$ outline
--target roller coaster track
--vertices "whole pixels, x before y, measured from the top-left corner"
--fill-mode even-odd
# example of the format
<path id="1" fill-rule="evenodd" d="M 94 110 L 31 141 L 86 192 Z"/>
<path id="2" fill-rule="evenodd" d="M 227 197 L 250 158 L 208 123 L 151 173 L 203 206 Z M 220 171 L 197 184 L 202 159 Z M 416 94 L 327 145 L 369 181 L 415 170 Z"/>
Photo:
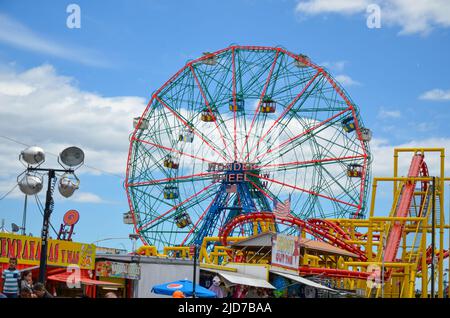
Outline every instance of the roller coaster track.
<path id="1" fill-rule="evenodd" d="M 223 246 L 227 246 L 227 238 L 237 226 L 251 222 L 272 222 L 292 226 L 297 226 L 316 238 L 332 245 L 353 253 L 357 255 L 360 261 L 367 261 L 366 253 L 356 245 L 348 243 L 351 238 L 348 232 L 347 232 L 336 223 L 322 219 L 310 219 L 306 221 L 295 217 L 277 218 L 270 212 L 260 212 L 241 215 L 233 219 L 222 228 L 219 235 L 221 237 Z M 400 185 L 398 200 L 395 200 L 392 216 L 397 217 L 407 217 L 413 200 L 416 185 L 418 181 L 408 181 Z M 383 258 L 384 262 L 395 262 L 404 229 L 404 223 L 397 221 L 390 228 Z M 314 268 L 302 265 L 299 269 L 299 273 L 305 275 L 317 275 L 319 274 L 331 277 L 342 277 L 362 279 L 366 279 L 371 273 L 347 270 L 324 268 Z M 429 175 L 423 154 L 418 153 L 413 156 L 407 177 L 417 177 L 421 176 L 426 177 Z M 428 181 L 421 181 L 422 190 L 426 190 L 428 186 Z M 365 235 L 359 233 L 362 239 Z M 448 257 L 448 250 L 446 254 Z"/>
<path id="2" fill-rule="evenodd" d="M 386 262 L 395 262 L 402 236 L 403 233 L 404 223 L 398 221 L 393 224 L 390 230 L 384 252 L 383 261 Z M 394 217 L 407 217 L 413 198 L 417 181 L 408 181 L 401 185 L 400 196 L 394 203 L 398 203 L 394 212 Z M 428 176 L 428 171 L 426 163 L 425 163 L 423 154 L 415 154 L 412 159 L 408 174 L 408 177 L 418 177 L 421 173 L 424 177 Z M 422 184 L 422 189 L 428 186 L 428 182 L 424 181 Z"/>
<path id="3" fill-rule="evenodd" d="M 275 222 L 281 224 L 292 226 L 297 226 L 316 238 L 332 245 L 343 249 L 357 255 L 359 260 L 366 261 L 367 259 L 365 252 L 361 250 L 358 246 L 348 243 L 344 240 L 350 239 L 349 235 L 341 228 L 337 225 L 331 222 L 325 220 L 313 219 L 306 221 L 295 217 L 277 218 L 274 217 L 273 213 L 269 212 L 261 212 L 259 213 L 252 213 L 239 216 L 233 219 L 222 228 L 219 235 L 222 239 L 222 243 L 224 246 L 228 245 L 227 238 L 233 230 L 235 228 L 240 225 L 251 222 L 264 221 Z M 340 235 L 333 234 L 332 231 L 333 231 Z"/>

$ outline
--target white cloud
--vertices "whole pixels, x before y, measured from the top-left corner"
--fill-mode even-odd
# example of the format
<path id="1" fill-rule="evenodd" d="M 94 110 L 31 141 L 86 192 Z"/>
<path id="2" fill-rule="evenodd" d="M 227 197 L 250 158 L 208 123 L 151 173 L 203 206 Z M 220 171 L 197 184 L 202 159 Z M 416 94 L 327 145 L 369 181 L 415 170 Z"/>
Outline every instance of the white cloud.
<path id="1" fill-rule="evenodd" d="M 382 119 L 393 118 L 400 118 L 401 116 L 401 112 L 398 110 L 387 110 L 383 108 L 381 108 L 377 116 L 377 117 Z"/>
<path id="2" fill-rule="evenodd" d="M 0 82 L 0 94 L 12 96 L 26 96 L 33 92 L 35 88 L 25 84 L 18 82 Z"/>
<path id="3" fill-rule="evenodd" d="M 350 14 L 359 12 L 363 10 L 367 7 L 368 1 L 366 0 L 309 0 L 307 1 L 301 1 L 297 4 L 296 11 L 299 12 L 303 12 L 309 14 L 318 14 L 326 12 L 337 12 L 341 13 Z"/>
<path id="4" fill-rule="evenodd" d="M 7 82 L 15 84 L 9 86 L 1 85 L 0 102 L 0 136 L 7 136 L 26 144 L 40 146 L 47 152 L 46 165 L 50 166 L 57 165 L 55 156 L 50 154 L 57 154 L 67 146 L 80 146 L 85 152 L 85 166 L 79 169 L 79 174 L 88 173 L 99 174 L 99 170 L 92 170 L 88 166 L 96 167 L 108 172 L 124 176 L 129 142 L 129 135 L 132 131 L 132 121 L 133 117 L 140 115 L 145 108 L 147 102 L 144 98 L 133 96 L 106 97 L 77 88 L 72 79 L 59 75 L 51 65 L 44 65 L 20 72 L 0 68 L 0 83 Z M 18 155 L 26 146 L 12 142 L 2 137 L 0 151 L 0 189 L 2 194 L 9 190 L 14 183 L 17 175 L 25 169 L 18 161 Z M 93 196 L 80 193 L 79 200 L 99 200 Z M 10 196 L 15 197 L 21 193 L 17 190 Z M 27 91 L 28 86 L 34 89 Z"/>
<path id="5" fill-rule="evenodd" d="M 99 54 L 93 50 L 70 46 L 66 44 L 60 44 L 46 38 L 38 34 L 26 26 L 5 14 L 0 13 L 0 42 L 1 42 L 23 49 L 31 51 L 50 55 L 67 60 L 73 61 L 90 66 L 103 67 L 107 67 L 111 66 L 107 62 L 104 57 L 99 56 Z"/>
<path id="6" fill-rule="evenodd" d="M 347 63 L 347 61 L 335 61 L 333 62 L 327 61 L 320 64 L 322 66 L 336 72 L 342 72 L 344 69 Z"/>
<path id="7" fill-rule="evenodd" d="M 339 75 L 335 76 L 335 79 L 341 84 L 345 86 L 354 86 L 361 85 L 361 83 L 351 78 L 350 76 L 341 74 L 342 75 Z"/>
<path id="8" fill-rule="evenodd" d="M 450 138 L 432 138 L 413 140 L 405 143 L 394 145 L 387 140 L 374 138 L 371 142 L 371 151 L 374 159 L 372 165 L 373 176 L 381 177 L 386 176 L 388 177 L 393 175 L 393 160 L 394 148 L 441 148 L 450 149 Z M 424 156 L 429 170 L 429 175 L 439 175 L 439 171 L 440 153 L 428 153 Z M 399 175 L 402 176 L 406 175 L 412 158 L 412 153 L 404 153 L 399 158 Z M 450 158 L 447 153 L 445 164 L 446 168 L 445 174 L 450 175 Z"/>
<path id="9" fill-rule="evenodd" d="M 84 203 L 105 203 L 105 201 L 99 196 L 93 193 L 87 192 L 75 192 L 75 194 L 70 198 L 69 199 L 75 202 Z"/>
<path id="10" fill-rule="evenodd" d="M 422 94 L 419 98 L 424 100 L 437 101 L 449 101 L 450 99 L 450 89 L 448 90 L 436 89 L 432 89 Z"/>
<path id="11" fill-rule="evenodd" d="M 433 130 L 436 129 L 436 125 L 434 123 L 426 122 L 422 122 L 418 124 L 413 126 L 417 127 L 417 130 L 421 132 L 428 132 Z"/>
<path id="12" fill-rule="evenodd" d="M 401 29 L 400 34 L 413 34 L 417 33 L 426 34 L 436 27 L 450 27 L 450 1 L 446 0 L 345 0 L 301 0 L 297 5 L 295 9 L 297 13 L 309 15 L 316 15 L 326 13 L 334 13 L 347 15 L 354 14 L 366 14 L 366 9 L 368 5 L 373 3 L 381 6 L 381 20 L 383 24 L 399 26 Z"/>

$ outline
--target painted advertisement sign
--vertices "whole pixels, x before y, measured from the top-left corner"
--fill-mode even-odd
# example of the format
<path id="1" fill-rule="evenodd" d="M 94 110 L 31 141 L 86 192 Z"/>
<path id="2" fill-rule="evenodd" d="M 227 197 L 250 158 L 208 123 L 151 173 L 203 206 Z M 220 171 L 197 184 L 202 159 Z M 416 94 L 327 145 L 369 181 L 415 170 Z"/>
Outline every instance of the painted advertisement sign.
<path id="1" fill-rule="evenodd" d="M 95 265 L 95 257 L 96 249 L 95 245 L 80 243 L 69 241 L 55 240 L 49 239 L 47 257 L 48 265 L 66 267 L 70 265 L 77 265 L 82 269 L 94 269 Z M 37 237 L 26 236 L 4 233 L 0 233 L 0 263 L 7 263 L 10 257 L 17 257 L 18 264 L 31 265 L 39 265 L 40 261 L 41 245 L 41 238 Z"/>
<path id="2" fill-rule="evenodd" d="M 300 253 L 300 249 L 299 238 L 296 236 L 278 234 L 273 237 L 272 244 L 272 257 L 271 264 L 273 267 L 277 267 L 293 271 L 298 272 L 299 261 Z"/>
<path id="3" fill-rule="evenodd" d="M 140 279 L 140 265 L 133 263 L 124 263 L 108 261 L 101 261 L 96 263 L 96 275 L 102 277 L 122 278 L 129 279 L 136 279 L 136 280 Z"/>

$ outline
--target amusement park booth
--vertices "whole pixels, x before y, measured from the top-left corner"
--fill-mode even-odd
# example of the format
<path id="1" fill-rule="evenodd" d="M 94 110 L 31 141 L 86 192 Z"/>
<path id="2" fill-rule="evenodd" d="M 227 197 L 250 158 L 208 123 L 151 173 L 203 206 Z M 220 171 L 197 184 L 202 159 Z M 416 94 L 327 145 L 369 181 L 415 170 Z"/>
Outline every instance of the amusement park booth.
<path id="1" fill-rule="evenodd" d="M 59 297 L 80 297 L 82 296 L 95 297 L 94 290 L 94 286 L 101 285 L 116 285 L 113 283 L 97 281 L 93 274 L 96 249 L 95 245 L 62 240 L 57 240 L 49 239 L 46 274 L 46 285 L 47 289 L 50 293 Z M 31 271 L 33 276 L 33 280 L 38 281 L 41 247 L 41 239 L 38 237 L 27 236 L 5 233 L 0 233 L 0 269 L 2 271 L 8 268 L 9 259 L 13 257 L 17 258 L 18 264 L 17 268 L 20 272 L 27 270 Z"/>
<path id="2" fill-rule="evenodd" d="M 274 293 L 276 297 L 317 297 L 339 297 L 349 293 L 336 286 L 332 286 L 330 282 L 313 273 L 308 273 L 308 268 L 326 263 L 328 267 L 338 267 L 338 262 L 358 257 L 357 255 L 324 242 L 309 239 L 302 237 L 276 234 L 271 232 L 265 232 L 237 242 L 231 245 L 232 253 L 236 262 L 231 262 L 222 266 L 221 271 L 225 268 L 234 269 L 239 273 L 246 275 L 255 276 L 264 279 L 276 289 Z M 281 290 L 286 290 L 286 293 L 277 293 Z M 287 290 L 292 291 L 288 295 Z"/>
<path id="3" fill-rule="evenodd" d="M 100 286 L 96 292 L 97 297 L 102 298 L 104 297 L 106 293 L 113 291 L 119 298 L 132 298 L 133 294 L 134 282 L 140 279 L 141 266 L 136 262 L 121 259 L 113 256 L 103 255 L 96 258 L 95 274 L 101 282 L 106 282 L 115 283 L 117 286 Z"/>
<path id="4" fill-rule="evenodd" d="M 130 255 L 101 255 L 96 260 L 96 275 L 100 281 L 114 282 L 120 285 L 116 291 L 121 297 L 136 298 L 164 298 L 170 296 L 158 295 L 151 292 L 153 286 L 171 281 L 186 279 L 192 280 L 193 276 L 193 261 L 188 259 L 173 258 L 128 254 Z M 105 292 L 112 291 L 110 287 L 97 289 L 97 295 L 101 296 Z M 198 283 L 200 274 L 198 266 L 197 268 L 196 283 Z"/>

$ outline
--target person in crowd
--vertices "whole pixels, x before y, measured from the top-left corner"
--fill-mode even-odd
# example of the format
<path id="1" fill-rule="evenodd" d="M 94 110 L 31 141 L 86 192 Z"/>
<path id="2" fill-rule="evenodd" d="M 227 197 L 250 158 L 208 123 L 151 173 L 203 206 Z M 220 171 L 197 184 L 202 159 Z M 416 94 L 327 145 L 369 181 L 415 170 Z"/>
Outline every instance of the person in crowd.
<path id="1" fill-rule="evenodd" d="M 20 276 L 20 272 L 16 269 L 17 263 L 17 258 L 9 258 L 9 265 L 8 269 L 4 270 L 2 274 L 2 279 L 3 283 L 2 290 L 4 295 L 9 298 L 18 298 L 20 289 L 20 282 L 19 284 Z"/>
<path id="2" fill-rule="evenodd" d="M 172 297 L 175 298 L 185 298 L 185 296 L 183 292 L 179 290 L 177 290 L 173 292 Z"/>
<path id="3" fill-rule="evenodd" d="M 223 291 L 220 285 L 221 285 L 221 281 L 219 277 L 217 276 L 215 276 L 212 281 L 212 285 L 209 288 L 209 290 L 215 293 L 217 298 L 224 298 L 225 296 Z"/>
<path id="4" fill-rule="evenodd" d="M 37 296 L 32 292 L 33 291 L 26 288 L 22 289 L 21 288 L 20 294 L 20 298 L 37 298 Z"/>
<path id="5" fill-rule="evenodd" d="M 266 289 L 264 288 L 258 288 L 257 292 L 258 298 L 269 298 L 269 295 Z"/>
<path id="6" fill-rule="evenodd" d="M 249 287 L 251 288 L 248 288 L 248 292 L 246 293 L 245 298 L 259 298 L 258 291 L 258 289 L 253 287 Z"/>
<path id="7" fill-rule="evenodd" d="M 54 298 L 46 289 L 44 285 L 45 284 L 40 283 L 36 283 L 34 286 L 33 291 L 37 298 Z"/>
<path id="8" fill-rule="evenodd" d="M 22 292 L 24 289 L 30 292 L 31 293 L 33 293 L 33 287 L 32 272 L 27 270 L 26 270 L 21 273 L 21 277 L 20 286 Z"/>
<path id="9" fill-rule="evenodd" d="M 118 296 L 113 292 L 109 292 L 105 294 L 105 298 L 118 298 Z"/>

